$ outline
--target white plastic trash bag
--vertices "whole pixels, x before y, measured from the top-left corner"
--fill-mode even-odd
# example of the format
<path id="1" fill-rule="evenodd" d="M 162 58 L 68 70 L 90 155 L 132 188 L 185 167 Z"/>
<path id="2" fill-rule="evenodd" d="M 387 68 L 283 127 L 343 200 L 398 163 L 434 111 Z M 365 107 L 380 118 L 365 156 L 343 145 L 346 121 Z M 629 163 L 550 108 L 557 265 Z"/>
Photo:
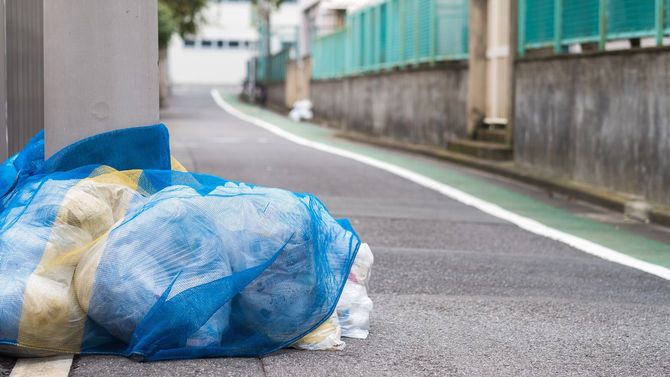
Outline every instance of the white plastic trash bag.
<path id="1" fill-rule="evenodd" d="M 307 100 L 301 100 L 295 102 L 292 109 L 289 114 L 290 118 L 295 121 L 307 120 L 311 120 L 313 118 L 312 105 L 311 101 Z"/>
<path id="2" fill-rule="evenodd" d="M 341 339 L 341 329 L 337 314 L 333 313 L 331 317 L 319 326 L 313 331 L 301 339 L 297 342 L 293 344 L 293 348 L 305 350 L 344 350 L 345 344 Z"/>
<path id="3" fill-rule="evenodd" d="M 351 338 L 364 339 L 368 337 L 370 326 L 370 314 L 373 308 L 373 303 L 367 294 L 368 282 L 370 277 L 371 267 L 374 261 L 373 255 L 367 243 L 361 245 L 339 301 L 336 309 L 342 331 L 342 336 Z"/>
<path id="4" fill-rule="evenodd" d="M 374 258 L 368 244 L 363 243 L 360 247 L 336 309 L 336 313 L 313 331 L 294 344 L 293 348 L 308 350 L 341 350 L 346 346 L 341 337 L 364 339 L 369 335 L 370 323 L 370 314 L 373 308 L 373 304 L 367 293 L 367 287 Z"/>

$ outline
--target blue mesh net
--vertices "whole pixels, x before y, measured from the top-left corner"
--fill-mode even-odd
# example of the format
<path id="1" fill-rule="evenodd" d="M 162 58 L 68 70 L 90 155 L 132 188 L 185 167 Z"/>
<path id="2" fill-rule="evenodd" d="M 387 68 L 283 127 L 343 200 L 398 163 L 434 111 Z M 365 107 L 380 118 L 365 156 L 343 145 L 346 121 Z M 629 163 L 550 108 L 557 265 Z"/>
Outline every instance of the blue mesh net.
<path id="1" fill-rule="evenodd" d="M 332 316 L 361 242 L 347 220 L 335 220 L 315 196 L 224 180 L 218 177 L 171 170 L 168 131 L 161 125 L 111 132 L 77 142 L 45 161 L 41 134 L 32 139 L 23 151 L 3 163 L 0 173 L 0 352 L 15 354 L 78 353 L 133 356 L 147 360 L 224 356 L 260 356 L 292 344 Z"/>

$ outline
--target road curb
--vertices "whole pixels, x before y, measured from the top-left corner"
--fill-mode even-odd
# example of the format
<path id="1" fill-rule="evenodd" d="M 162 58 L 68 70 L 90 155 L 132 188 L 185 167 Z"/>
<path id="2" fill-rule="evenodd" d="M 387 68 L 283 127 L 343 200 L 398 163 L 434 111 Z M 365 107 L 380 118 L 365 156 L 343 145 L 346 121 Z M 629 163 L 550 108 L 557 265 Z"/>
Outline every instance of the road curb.
<path id="1" fill-rule="evenodd" d="M 400 142 L 386 138 L 374 137 L 356 132 L 348 131 L 337 131 L 336 136 L 344 139 L 410 152 L 421 154 L 426 156 L 440 159 L 502 176 L 545 189 L 546 190 L 613 210 L 624 213 L 626 208 L 626 203 L 640 199 L 631 195 L 607 191 L 597 187 L 567 180 L 560 180 L 542 176 L 519 167 L 513 162 L 494 162 L 475 158 L 436 147 Z M 670 209 L 652 203 L 649 215 L 649 221 L 656 224 L 670 227 Z"/>

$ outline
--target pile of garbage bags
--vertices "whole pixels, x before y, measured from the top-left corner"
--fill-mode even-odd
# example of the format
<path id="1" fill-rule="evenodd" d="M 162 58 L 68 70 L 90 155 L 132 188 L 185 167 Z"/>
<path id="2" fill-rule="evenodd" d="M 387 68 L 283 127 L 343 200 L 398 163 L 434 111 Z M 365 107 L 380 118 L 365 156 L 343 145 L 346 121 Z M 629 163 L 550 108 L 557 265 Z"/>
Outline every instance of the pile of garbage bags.
<path id="1" fill-rule="evenodd" d="M 149 360 L 223 356 L 259 356 L 287 347 L 314 350 L 341 349 L 344 345 L 340 337 L 367 338 L 372 304 L 366 290 L 373 258 L 370 248 L 362 242 L 347 220 L 335 220 L 315 196 L 226 180 L 212 176 L 186 172 L 170 155 L 168 131 L 163 125 L 112 131 L 74 143 L 45 161 L 43 134 L 36 136 L 24 149 L 0 167 L 0 354 L 38 356 L 61 353 L 114 354 Z"/>
<path id="2" fill-rule="evenodd" d="M 293 107 L 289 113 L 290 118 L 295 121 L 309 120 L 313 119 L 312 103 L 308 100 L 299 100 L 294 103 Z"/>

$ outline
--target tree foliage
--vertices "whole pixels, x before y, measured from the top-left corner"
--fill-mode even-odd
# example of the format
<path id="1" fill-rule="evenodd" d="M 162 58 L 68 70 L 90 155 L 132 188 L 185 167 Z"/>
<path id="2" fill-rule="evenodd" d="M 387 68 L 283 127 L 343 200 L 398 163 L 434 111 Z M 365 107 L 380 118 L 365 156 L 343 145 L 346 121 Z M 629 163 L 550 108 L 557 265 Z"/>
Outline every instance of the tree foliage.
<path id="1" fill-rule="evenodd" d="M 160 49 L 167 49 L 171 36 L 177 31 L 177 23 L 171 8 L 165 4 L 161 0 L 158 3 L 158 39 Z"/>
<path id="2" fill-rule="evenodd" d="M 177 33 L 183 38 L 189 35 L 197 34 L 198 26 L 205 20 L 201 13 L 206 6 L 209 0 L 158 0 L 158 22 L 159 46 L 162 50 L 167 47 L 172 34 Z M 266 2 L 274 9 L 278 8 L 285 0 L 261 0 Z M 258 6 L 259 0 L 251 0 L 254 6 Z"/>
<path id="3" fill-rule="evenodd" d="M 159 31 L 159 47 L 166 48 L 172 34 L 176 32 L 183 37 L 195 34 L 199 25 L 205 20 L 201 13 L 207 5 L 208 0 L 158 0 Z"/>
<path id="4" fill-rule="evenodd" d="M 283 2 L 285 0 L 265 0 L 273 6 L 276 7 L 280 6 Z M 251 1 L 253 5 L 257 5 L 259 1 L 257 0 L 253 0 Z"/>

